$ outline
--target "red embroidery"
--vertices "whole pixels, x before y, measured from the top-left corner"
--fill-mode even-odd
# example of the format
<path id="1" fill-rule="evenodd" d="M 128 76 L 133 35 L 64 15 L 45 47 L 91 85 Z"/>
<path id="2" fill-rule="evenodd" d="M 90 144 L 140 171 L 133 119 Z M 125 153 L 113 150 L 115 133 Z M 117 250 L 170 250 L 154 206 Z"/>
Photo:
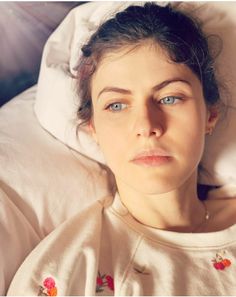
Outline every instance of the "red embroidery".
<path id="1" fill-rule="evenodd" d="M 43 286 L 39 286 L 39 291 L 38 296 L 57 296 L 57 289 L 54 279 L 51 277 L 46 278 L 43 282 Z"/>
<path id="2" fill-rule="evenodd" d="M 101 277 L 97 277 L 97 285 L 99 286 L 103 286 L 103 279 Z"/>
<path id="3" fill-rule="evenodd" d="M 103 292 L 105 287 L 107 287 L 111 290 L 114 291 L 114 282 L 113 278 L 109 275 L 103 274 L 102 276 L 98 270 L 98 274 L 96 284 L 96 290 L 97 294 L 99 292 Z"/>
<path id="4" fill-rule="evenodd" d="M 220 251 L 222 252 L 217 253 L 215 258 L 212 259 L 213 265 L 215 269 L 219 270 L 223 270 L 231 265 L 231 261 L 228 259 L 224 257 L 225 253 L 225 251 Z"/>
<path id="5" fill-rule="evenodd" d="M 108 287 L 113 291 L 114 291 L 114 283 L 113 278 L 109 275 L 107 275 L 106 278 Z"/>

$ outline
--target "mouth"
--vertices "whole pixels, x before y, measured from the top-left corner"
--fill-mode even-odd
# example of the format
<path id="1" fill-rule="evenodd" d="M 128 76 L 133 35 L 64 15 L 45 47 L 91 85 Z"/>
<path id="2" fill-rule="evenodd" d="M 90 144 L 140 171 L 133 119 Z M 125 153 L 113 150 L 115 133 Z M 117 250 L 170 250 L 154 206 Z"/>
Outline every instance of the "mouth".
<path id="1" fill-rule="evenodd" d="M 131 162 L 138 165 L 145 166 L 154 167 L 166 164 L 167 163 L 171 160 L 172 157 L 166 152 L 163 150 L 153 150 L 151 151 L 144 151 L 135 156 L 134 159 L 131 160 Z"/>

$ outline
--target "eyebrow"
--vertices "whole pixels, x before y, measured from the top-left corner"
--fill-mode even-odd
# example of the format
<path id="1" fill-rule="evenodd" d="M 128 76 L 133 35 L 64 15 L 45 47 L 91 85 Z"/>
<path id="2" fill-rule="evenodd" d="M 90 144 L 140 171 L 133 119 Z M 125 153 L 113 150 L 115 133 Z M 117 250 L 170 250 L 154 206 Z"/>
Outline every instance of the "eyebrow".
<path id="1" fill-rule="evenodd" d="M 191 86 L 191 83 L 189 81 L 182 79 L 178 78 L 174 78 L 172 79 L 166 80 L 156 85 L 152 88 L 152 91 L 157 91 L 163 88 L 172 83 L 174 83 L 179 82 L 184 83 L 190 86 Z M 129 90 L 117 87 L 108 86 L 104 88 L 99 92 L 97 99 L 98 98 L 99 98 L 101 94 L 109 92 L 113 92 L 123 94 L 130 95 L 133 93 Z"/>

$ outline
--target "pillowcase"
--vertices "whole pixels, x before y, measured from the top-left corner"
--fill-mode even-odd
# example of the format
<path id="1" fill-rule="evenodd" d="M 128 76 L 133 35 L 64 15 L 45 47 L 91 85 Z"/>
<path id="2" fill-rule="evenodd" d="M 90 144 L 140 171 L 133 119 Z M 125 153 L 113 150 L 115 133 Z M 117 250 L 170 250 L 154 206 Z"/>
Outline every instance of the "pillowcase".
<path id="1" fill-rule="evenodd" d="M 235 170 L 236 162 L 236 157 L 235 153 L 236 147 L 236 136 L 235 132 L 236 122 L 236 64 L 235 60 L 236 28 L 236 21 L 235 17 L 236 9 L 236 2 L 180 2 L 175 4 L 179 9 L 188 12 L 196 18 L 200 20 L 204 31 L 207 34 L 210 46 L 216 59 L 216 75 L 220 88 L 221 99 L 226 105 L 226 109 L 222 111 L 222 116 L 213 132 L 212 136 L 207 136 L 205 150 L 202 158 L 201 163 L 205 170 L 200 171 L 199 181 L 204 184 L 213 185 L 226 185 L 232 188 L 236 183 L 236 174 Z M 221 49 L 220 54 L 216 53 Z"/>
<path id="2" fill-rule="evenodd" d="M 88 132 L 85 128 L 79 130 L 78 139 L 76 136 L 76 124 L 78 123 L 76 117 L 76 112 L 79 105 L 79 99 L 76 93 L 76 82 L 72 79 L 72 75 L 75 74 L 74 69 L 77 65 L 80 49 L 83 44 L 96 29 L 100 23 L 109 17 L 118 10 L 122 10 L 131 3 L 126 2 L 90 2 L 72 10 L 61 24 L 48 40 L 44 48 L 38 84 L 38 88 L 35 105 L 35 113 L 39 121 L 43 127 L 64 143 L 90 158 L 105 164 L 104 158 L 99 148 Z"/>
<path id="3" fill-rule="evenodd" d="M 38 90 L 34 109 L 37 117 L 41 125 L 54 136 L 67 145 L 84 155 L 94 160 L 105 163 L 102 153 L 96 143 L 91 137 L 85 127 L 79 130 L 78 139 L 76 136 L 76 111 L 79 105 L 79 99 L 76 93 L 76 89 L 75 82 L 72 78 L 76 64 L 79 58 L 81 45 L 88 40 L 91 34 L 95 31 L 99 24 L 112 16 L 117 12 L 132 4 L 131 2 L 90 2 L 72 10 L 58 28 L 50 37 L 47 42 L 44 49 L 38 86 Z M 226 94 L 222 92 L 223 101 L 227 103 L 228 109 L 228 113 L 217 124 L 212 136 L 206 136 L 206 146 L 201 163 L 205 170 L 200 172 L 199 177 L 199 183 L 211 185 L 230 185 L 236 183 L 236 157 L 234 154 L 236 147 L 236 139 L 234 129 L 236 122 L 236 98 L 233 97 L 236 92 L 236 85 L 233 83 L 236 78 L 236 71 L 233 46 L 236 40 L 236 22 L 235 18 L 236 10 L 236 3 L 232 2 L 208 2 L 178 3 L 173 2 L 173 4 L 199 18 L 203 24 L 203 28 L 206 33 L 216 34 L 220 36 L 224 45 L 221 55 L 216 59 L 217 73 L 219 80 L 224 79 L 230 92 L 230 100 L 226 101 Z M 145 2 L 138 2 L 140 6 Z M 161 2 L 162 5 L 166 5 L 166 2 Z"/>
<path id="4" fill-rule="evenodd" d="M 112 181 L 106 168 L 93 160 L 86 157 L 66 146 L 51 135 L 40 126 L 33 111 L 37 86 L 34 86 L 16 97 L 5 105 L 0 110 L 0 129 L 1 133 L 0 144 L 0 186 L 12 202 L 24 215 L 39 237 L 43 238 L 57 226 L 69 217 L 81 210 L 94 201 L 111 193 L 112 185 Z"/>

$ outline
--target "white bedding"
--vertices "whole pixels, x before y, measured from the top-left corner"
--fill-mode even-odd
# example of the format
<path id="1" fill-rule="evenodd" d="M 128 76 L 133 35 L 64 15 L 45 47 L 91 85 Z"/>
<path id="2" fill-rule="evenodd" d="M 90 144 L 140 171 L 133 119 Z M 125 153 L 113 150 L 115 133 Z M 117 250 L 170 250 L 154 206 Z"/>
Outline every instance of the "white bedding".
<path id="1" fill-rule="evenodd" d="M 0 186 L 2 190 L 0 194 L 0 264 L 0 295 L 3 295 L 15 271 L 24 258 L 41 239 L 67 218 L 79 211 L 96 199 L 106 195 L 110 192 L 106 170 L 101 167 L 98 163 L 85 157 L 69 148 L 53 137 L 40 126 L 33 111 L 36 89 L 36 85 L 11 101 L 0 109 Z"/>
<path id="2" fill-rule="evenodd" d="M 113 3 L 95 2 L 83 5 L 73 10 L 62 24 L 53 34 L 46 45 L 36 99 L 37 85 L 31 88 L 12 100 L 0 109 L 0 216 L 0 294 L 4 295 L 6 289 L 14 273 L 24 258 L 38 242 L 62 222 L 85 207 L 93 201 L 112 192 L 113 181 L 111 175 L 107 173 L 106 167 L 95 160 L 103 160 L 85 130 L 81 135 L 82 146 L 77 144 L 73 130 L 75 126 L 73 120 L 78 102 L 72 93 L 69 74 L 75 62 L 75 58 L 68 49 L 75 51 L 79 50 L 80 32 L 84 34 L 90 34 L 102 19 L 115 7 Z M 236 138 L 235 134 L 236 118 L 235 108 L 230 108 L 229 115 L 223 125 L 219 125 L 212 138 L 208 138 L 204 159 L 205 164 L 209 170 L 210 176 L 201 176 L 201 183 L 222 185 L 222 187 L 209 193 L 210 199 L 236 195 Z M 228 4 L 209 3 L 200 10 L 208 31 L 216 28 L 226 38 L 226 44 L 231 40 L 231 47 L 224 49 L 222 59 L 219 64 L 226 63 L 227 69 L 223 68 L 223 74 L 229 72 L 233 82 L 236 77 L 236 66 L 233 58 L 232 44 L 236 46 L 236 32 L 235 27 L 236 3 Z M 231 105 L 236 106 L 235 86 L 233 86 Z M 125 3 L 117 3 L 116 9 L 120 9 Z M 229 34 L 223 34 L 224 28 L 228 30 Z M 66 33 L 67 39 L 62 38 Z M 227 54 L 229 60 L 225 61 Z M 224 128 L 227 123 L 227 129 Z"/>

